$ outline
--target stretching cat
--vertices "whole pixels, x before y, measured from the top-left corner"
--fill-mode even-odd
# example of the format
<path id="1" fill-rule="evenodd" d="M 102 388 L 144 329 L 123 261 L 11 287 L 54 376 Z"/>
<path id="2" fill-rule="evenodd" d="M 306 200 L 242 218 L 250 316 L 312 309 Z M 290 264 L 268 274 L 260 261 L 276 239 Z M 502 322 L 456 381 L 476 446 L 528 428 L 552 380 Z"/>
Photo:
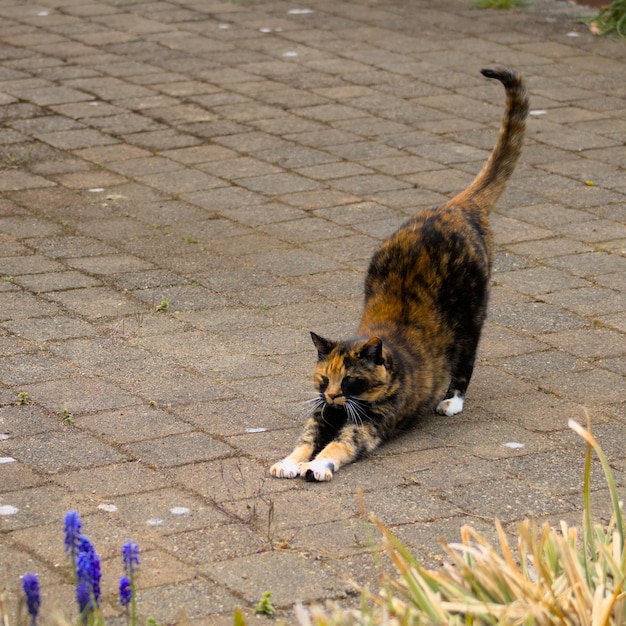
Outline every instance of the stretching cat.
<path id="1" fill-rule="evenodd" d="M 464 398 L 472 373 L 481 330 L 485 318 L 493 253 L 493 237 L 488 220 L 489 213 L 504 190 L 520 155 L 529 107 L 527 91 L 521 78 L 513 70 L 498 67 L 481 70 L 485 77 L 498 79 L 506 89 L 506 109 L 497 143 L 483 168 L 468 188 L 440 207 L 420 211 L 384 242 L 372 258 L 366 278 L 364 311 L 355 338 L 334 342 L 311 333 L 318 354 L 313 383 L 319 392 L 315 407 L 293 452 L 270 468 L 271 476 L 293 478 L 300 475 L 311 481 L 329 481 L 340 467 L 373 450 L 401 425 L 435 407 L 438 413 L 451 416 L 462 411 Z"/>

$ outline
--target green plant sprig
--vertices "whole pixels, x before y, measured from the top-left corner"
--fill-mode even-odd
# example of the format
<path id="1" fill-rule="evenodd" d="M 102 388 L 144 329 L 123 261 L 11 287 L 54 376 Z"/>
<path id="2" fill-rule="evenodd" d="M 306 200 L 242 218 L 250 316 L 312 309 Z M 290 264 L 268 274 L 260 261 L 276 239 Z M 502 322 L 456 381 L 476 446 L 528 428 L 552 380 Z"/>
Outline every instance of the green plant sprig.
<path id="1" fill-rule="evenodd" d="M 587 20 L 587 22 L 593 29 L 596 34 L 603 35 L 616 35 L 622 38 L 626 38 L 626 0 L 613 0 L 608 6 L 601 9 L 596 17 Z"/>

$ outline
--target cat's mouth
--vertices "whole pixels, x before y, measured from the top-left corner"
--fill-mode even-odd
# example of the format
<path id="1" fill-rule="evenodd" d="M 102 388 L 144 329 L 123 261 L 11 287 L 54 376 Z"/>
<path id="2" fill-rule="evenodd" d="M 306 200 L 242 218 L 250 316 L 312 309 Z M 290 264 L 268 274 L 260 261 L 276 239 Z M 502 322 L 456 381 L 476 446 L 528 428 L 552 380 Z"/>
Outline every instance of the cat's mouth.
<path id="1" fill-rule="evenodd" d="M 330 397 L 324 394 L 324 401 L 326 405 L 331 406 L 344 406 L 346 403 L 346 398 L 342 395 L 334 397 Z"/>

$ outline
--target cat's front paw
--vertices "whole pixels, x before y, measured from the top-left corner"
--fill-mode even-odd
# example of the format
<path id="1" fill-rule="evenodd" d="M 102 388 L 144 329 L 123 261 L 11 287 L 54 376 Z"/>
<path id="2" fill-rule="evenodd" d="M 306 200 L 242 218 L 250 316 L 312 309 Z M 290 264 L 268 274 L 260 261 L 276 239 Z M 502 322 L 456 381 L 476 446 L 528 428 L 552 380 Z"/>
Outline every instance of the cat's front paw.
<path id="1" fill-rule="evenodd" d="M 450 398 L 445 399 L 439 403 L 436 409 L 437 413 L 448 416 L 452 416 L 462 412 L 463 408 L 463 397 L 456 395 Z"/>
<path id="2" fill-rule="evenodd" d="M 332 480 L 334 474 L 335 466 L 333 462 L 323 459 L 319 460 L 315 460 L 308 463 L 304 463 L 300 465 L 300 473 L 304 476 L 307 481 L 314 482 L 323 482 Z"/>
<path id="3" fill-rule="evenodd" d="M 270 475 L 280 478 L 294 478 L 299 476 L 300 472 L 299 465 L 290 460 L 286 458 L 278 462 L 271 466 L 270 471 Z"/>

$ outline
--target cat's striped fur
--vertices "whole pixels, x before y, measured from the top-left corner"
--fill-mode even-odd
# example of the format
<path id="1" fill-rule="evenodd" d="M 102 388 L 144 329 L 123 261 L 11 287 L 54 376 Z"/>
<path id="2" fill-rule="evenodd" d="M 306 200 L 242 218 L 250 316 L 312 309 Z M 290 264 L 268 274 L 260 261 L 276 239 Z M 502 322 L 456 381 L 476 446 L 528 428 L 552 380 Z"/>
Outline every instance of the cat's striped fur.
<path id="1" fill-rule="evenodd" d="M 436 409 L 440 414 L 453 415 L 462 410 L 464 397 L 473 371 L 476 352 L 486 311 L 493 254 L 493 238 L 488 217 L 514 169 L 521 150 L 529 107 L 527 91 L 520 76 L 510 69 L 498 67 L 481 70 L 483 75 L 501 81 L 506 91 L 506 109 L 498 140 L 488 160 L 468 188 L 440 207 L 420 211 L 383 243 L 372 258 L 366 279 L 364 312 L 354 339 L 331 341 L 311 333 L 319 355 L 313 378 L 318 394 L 316 407 L 292 453 L 271 467 L 270 473 L 276 477 L 291 478 L 301 475 L 310 480 L 327 481 L 342 466 L 373 450 L 402 424 L 414 419 L 425 411 Z"/>

